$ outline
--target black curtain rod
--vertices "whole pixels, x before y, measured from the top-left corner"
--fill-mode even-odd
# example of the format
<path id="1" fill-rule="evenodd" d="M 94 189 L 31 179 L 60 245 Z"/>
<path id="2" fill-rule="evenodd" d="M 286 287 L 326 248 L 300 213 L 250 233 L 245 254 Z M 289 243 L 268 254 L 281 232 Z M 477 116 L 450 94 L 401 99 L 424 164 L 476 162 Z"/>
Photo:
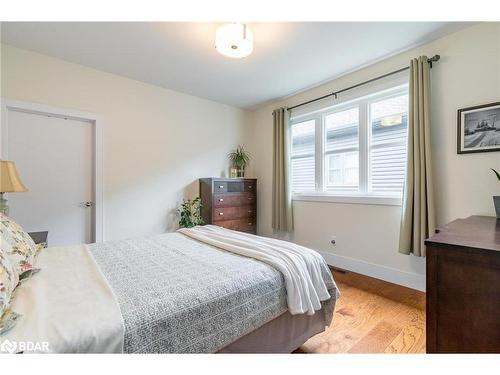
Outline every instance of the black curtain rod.
<path id="1" fill-rule="evenodd" d="M 311 103 L 333 96 L 336 98 L 338 94 L 342 93 L 347 91 L 373 82 L 387 77 L 407 70 L 411 67 L 408 66 L 385 74 L 363 82 L 331 93 L 318 98 L 307 101 L 293 106 L 288 108 L 288 111 Z M 432 69 L 432 63 L 440 60 L 440 55 L 434 55 L 432 58 L 428 58 L 427 62 L 429 63 Z"/>

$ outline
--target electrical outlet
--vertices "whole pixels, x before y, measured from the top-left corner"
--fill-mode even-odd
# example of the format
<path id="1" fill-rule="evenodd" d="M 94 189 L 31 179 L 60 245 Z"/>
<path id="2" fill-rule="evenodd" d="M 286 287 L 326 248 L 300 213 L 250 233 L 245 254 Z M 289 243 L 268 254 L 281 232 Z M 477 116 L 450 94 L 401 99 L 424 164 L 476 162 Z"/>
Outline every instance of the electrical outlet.
<path id="1" fill-rule="evenodd" d="M 336 236 L 332 236 L 330 240 L 330 243 L 334 246 L 336 245 L 337 241 L 337 240 Z"/>

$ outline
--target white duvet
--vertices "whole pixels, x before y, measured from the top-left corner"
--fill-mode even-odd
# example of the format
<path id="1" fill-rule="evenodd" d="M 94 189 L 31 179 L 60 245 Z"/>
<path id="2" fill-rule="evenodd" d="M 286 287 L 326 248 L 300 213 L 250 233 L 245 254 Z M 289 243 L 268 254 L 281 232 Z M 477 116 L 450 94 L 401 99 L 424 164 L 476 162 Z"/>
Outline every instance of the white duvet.
<path id="1" fill-rule="evenodd" d="M 22 284 L 18 289 L 11 308 L 22 315 L 15 327 L 0 338 L 0 343 L 9 341 L 7 348 L 12 351 L 66 353 L 121 353 L 123 349 L 124 325 L 118 304 L 111 289 L 85 245 L 78 246 L 44 248 L 38 257 L 35 266 L 41 268 L 40 272 Z"/>

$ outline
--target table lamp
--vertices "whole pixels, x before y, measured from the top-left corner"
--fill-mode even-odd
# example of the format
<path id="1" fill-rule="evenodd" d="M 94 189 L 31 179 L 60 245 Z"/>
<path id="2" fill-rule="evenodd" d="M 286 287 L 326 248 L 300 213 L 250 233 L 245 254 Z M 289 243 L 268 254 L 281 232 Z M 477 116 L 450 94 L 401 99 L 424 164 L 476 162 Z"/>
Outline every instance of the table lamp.
<path id="1" fill-rule="evenodd" d="M 0 210 L 3 214 L 8 215 L 9 213 L 9 209 L 7 199 L 4 199 L 4 193 L 11 192 L 25 192 L 29 190 L 23 185 L 20 179 L 13 161 L 0 160 Z"/>

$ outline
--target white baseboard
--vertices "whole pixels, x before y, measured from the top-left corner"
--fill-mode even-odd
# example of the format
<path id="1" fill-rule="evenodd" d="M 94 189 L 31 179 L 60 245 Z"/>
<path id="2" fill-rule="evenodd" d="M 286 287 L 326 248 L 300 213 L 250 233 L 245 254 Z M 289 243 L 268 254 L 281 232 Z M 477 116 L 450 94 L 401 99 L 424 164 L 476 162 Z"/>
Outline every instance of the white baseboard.
<path id="1" fill-rule="evenodd" d="M 407 272 L 384 266 L 330 253 L 320 251 L 319 253 L 323 256 L 328 265 L 342 269 L 358 273 L 389 282 L 425 292 L 425 275 Z"/>

